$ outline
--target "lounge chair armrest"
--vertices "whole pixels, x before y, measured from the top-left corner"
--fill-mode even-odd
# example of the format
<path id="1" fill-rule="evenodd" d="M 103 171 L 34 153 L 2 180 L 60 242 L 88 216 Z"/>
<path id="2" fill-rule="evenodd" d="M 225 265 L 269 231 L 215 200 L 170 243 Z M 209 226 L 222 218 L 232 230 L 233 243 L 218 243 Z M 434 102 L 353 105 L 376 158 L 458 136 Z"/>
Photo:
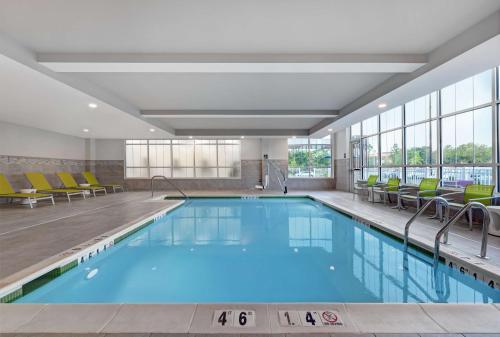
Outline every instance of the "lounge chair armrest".
<path id="1" fill-rule="evenodd" d="M 500 196 L 493 196 L 489 197 L 485 197 L 477 198 L 469 199 L 469 201 L 477 201 L 490 200 L 495 199 L 500 197 Z"/>
<path id="2" fill-rule="evenodd" d="M 402 188 L 399 188 L 399 191 L 414 191 L 418 188 L 410 187 L 406 187 Z"/>
<path id="3" fill-rule="evenodd" d="M 462 191 L 457 191 L 459 192 L 452 192 L 439 195 L 442 197 L 446 197 L 456 195 L 462 195 L 466 192 Z"/>

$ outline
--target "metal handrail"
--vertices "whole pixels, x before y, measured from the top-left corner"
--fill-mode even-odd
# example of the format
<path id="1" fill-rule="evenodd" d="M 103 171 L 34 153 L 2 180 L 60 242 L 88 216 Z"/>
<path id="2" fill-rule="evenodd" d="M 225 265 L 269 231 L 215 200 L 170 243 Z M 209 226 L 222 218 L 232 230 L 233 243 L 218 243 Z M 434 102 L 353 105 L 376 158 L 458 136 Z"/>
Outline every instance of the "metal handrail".
<path id="1" fill-rule="evenodd" d="M 434 254 L 434 261 L 435 266 L 439 257 L 440 240 L 442 235 L 449 230 L 452 225 L 457 222 L 460 217 L 466 213 L 469 209 L 473 208 L 477 208 L 482 209 L 483 215 L 482 237 L 480 254 L 476 256 L 482 258 L 486 258 L 488 236 L 490 220 L 490 216 L 488 211 L 486 207 L 481 203 L 475 201 L 471 201 L 461 208 L 459 212 L 452 218 L 440 229 L 436 235 L 435 239 Z"/>
<path id="2" fill-rule="evenodd" d="M 407 250 L 408 242 L 409 231 L 411 224 L 415 221 L 417 217 L 423 213 L 433 202 L 436 202 L 436 207 L 437 207 L 441 204 L 445 204 L 447 210 L 448 208 L 448 201 L 440 196 L 436 196 L 436 197 L 431 198 L 427 203 L 414 214 L 406 224 L 405 226 L 404 241 L 404 248 L 405 252 Z"/>
<path id="3" fill-rule="evenodd" d="M 176 185 L 166 177 L 161 175 L 156 175 L 151 178 L 151 195 L 153 198 L 154 194 L 154 184 L 153 184 L 155 179 L 160 179 L 160 178 L 166 181 L 172 186 L 180 193 L 181 193 L 184 198 L 189 199 L 189 197 Z"/>
<path id="4" fill-rule="evenodd" d="M 281 189 L 282 190 L 284 194 L 287 194 L 288 193 L 287 186 L 287 178 L 286 174 L 282 171 L 280 167 L 278 167 L 275 163 L 268 159 L 267 158 L 268 172 L 269 170 L 269 166 L 272 166 L 275 171 L 276 179 L 277 179 Z M 279 175 L 280 173 L 283 180 L 283 183 L 280 179 L 280 177 Z"/>

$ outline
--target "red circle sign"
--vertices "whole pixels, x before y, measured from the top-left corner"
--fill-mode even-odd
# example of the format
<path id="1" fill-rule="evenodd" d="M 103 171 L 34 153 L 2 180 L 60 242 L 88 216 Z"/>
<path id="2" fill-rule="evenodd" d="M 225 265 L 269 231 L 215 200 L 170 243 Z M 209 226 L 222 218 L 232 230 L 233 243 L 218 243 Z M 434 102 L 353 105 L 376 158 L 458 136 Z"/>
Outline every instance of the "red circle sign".
<path id="1" fill-rule="evenodd" d="M 336 323 L 338 319 L 337 315 L 334 313 L 330 311 L 326 311 L 322 312 L 322 318 L 326 321 L 330 323 Z"/>

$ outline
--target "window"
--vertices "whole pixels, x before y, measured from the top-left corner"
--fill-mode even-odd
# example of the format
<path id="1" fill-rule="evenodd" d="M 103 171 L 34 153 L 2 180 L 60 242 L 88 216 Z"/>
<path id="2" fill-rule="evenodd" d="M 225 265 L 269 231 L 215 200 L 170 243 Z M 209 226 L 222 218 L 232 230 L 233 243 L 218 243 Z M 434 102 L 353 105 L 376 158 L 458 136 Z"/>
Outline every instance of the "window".
<path id="1" fill-rule="evenodd" d="M 362 122 L 362 134 L 363 138 L 365 136 L 374 134 L 378 132 L 378 116 L 374 116 L 374 117 L 367 119 Z"/>
<path id="2" fill-rule="evenodd" d="M 392 109 L 381 114 L 380 117 L 380 130 L 381 132 L 401 127 L 402 125 L 402 107 L 398 107 L 393 109 Z"/>
<path id="3" fill-rule="evenodd" d="M 149 178 L 148 167 L 148 145 L 147 140 L 126 140 L 126 176 L 133 178 Z"/>
<path id="4" fill-rule="evenodd" d="M 492 99 L 492 69 L 471 77 L 442 89 L 441 92 L 441 111 L 443 115 L 468 109 L 479 106 L 484 104 L 491 103 Z"/>
<path id="5" fill-rule="evenodd" d="M 368 167 L 374 167 L 379 165 L 378 142 L 378 135 L 377 135 L 369 137 L 365 138 L 364 137 L 363 142 L 362 141 L 364 151 L 363 152 L 363 158 L 362 162 L 363 166 Z"/>
<path id="6" fill-rule="evenodd" d="M 410 127 L 406 127 L 405 131 L 406 137 L 405 136 L 406 148 L 406 165 L 414 166 L 435 164 L 437 160 L 437 126 L 436 121 L 418 124 Z"/>
<path id="7" fill-rule="evenodd" d="M 442 175 L 443 185 L 450 186 L 462 187 L 469 183 L 475 182 L 492 183 L 492 172 L 491 167 L 487 168 L 473 167 L 483 164 L 488 164 L 492 163 L 492 130 L 491 123 L 492 115 L 490 106 L 485 108 L 479 109 L 453 115 L 442 119 L 442 160 L 444 165 Z M 470 165 L 470 167 L 465 167 L 465 165 Z"/>
<path id="8" fill-rule="evenodd" d="M 494 113 L 499 124 L 500 96 L 499 82 L 500 68 L 488 70 L 416 99 L 351 126 L 351 139 L 361 138 L 362 168 L 362 176 L 365 180 L 371 174 L 380 174 L 380 180 L 385 181 L 391 177 L 401 177 L 405 184 L 418 184 L 423 177 L 439 177 L 443 186 L 462 187 L 470 183 L 491 184 L 500 185 L 500 163 L 495 155 L 493 143 L 500 141 L 500 133 L 493 127 Z M 493 87 L 498 88 L 493 94 Z"/>
<path id="9" fill-rule="evenodd" d="M 424 96 L 405 104 L 405 125 L 409 125 L 424 121 L 437 116 L 437 93 L 432 93 L 432 94 Z"/>
<path id="10" fill-rule="evenodd" d="M 381 146 L 381 166 L 402 166 L 402 133 L 401 129 L 381 134 L 380 138 Z"/>
<path id="11" fill-rule="evenodd" d="M 235 178 L 240 176 L 240 140 L 179 140 L 126 140 L 126 166 L 125 173 L 127 178 L 149 178 L 155 175 L 177 178 Z"/>
<path id="12" fill-rule="evenodd" d="M 321 139 L 301 138 L 294 138 L 288 139 L 288 177 L 331 177 L 331 141 L 329 136 Z"/>
<path id="13" fill-rule="evenodd" d="M 351 126 L 351 140 L 358 139 L 361 137 L 361 123 L 357 123 Z"/>

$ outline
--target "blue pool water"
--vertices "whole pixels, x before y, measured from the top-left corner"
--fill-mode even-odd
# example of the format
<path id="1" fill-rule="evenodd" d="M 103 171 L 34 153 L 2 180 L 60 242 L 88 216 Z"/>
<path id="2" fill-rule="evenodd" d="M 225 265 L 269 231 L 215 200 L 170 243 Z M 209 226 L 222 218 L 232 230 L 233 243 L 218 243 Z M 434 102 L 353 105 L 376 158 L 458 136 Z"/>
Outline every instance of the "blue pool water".
<path id="1" fill-rule="evenodd" d="M 125 303 L 291 302 L 500 302 L 500 292 L 443 264 L 434 273 L 430 256 L 410 249 L 405 267 L 401 242 L 356 222 L 350 218 L 310 199 L 303 198 L 273 199 L 266 198 L 253 200 L 231 199 L 194 199 L 119 243 L 114 247 L 83 263 L 51 282 L 21 298 L 16 302 L 74 303 L 120 302 Z M 88 280 L 88 273 L 97 269 L 97 274 Z"/>

